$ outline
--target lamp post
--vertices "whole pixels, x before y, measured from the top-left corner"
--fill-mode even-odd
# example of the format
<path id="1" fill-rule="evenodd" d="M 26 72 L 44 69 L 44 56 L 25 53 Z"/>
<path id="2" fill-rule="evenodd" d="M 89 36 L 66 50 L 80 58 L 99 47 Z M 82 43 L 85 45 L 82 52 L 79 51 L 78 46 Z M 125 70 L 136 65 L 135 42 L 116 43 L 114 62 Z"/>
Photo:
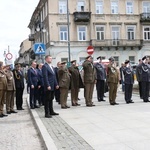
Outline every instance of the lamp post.
<path id="1" fill-rule="evenodd" d="M 37 25 L 36 30 L 36 31 L 40 33 L 40 41 L 42 44 L 42 33 L 45 33 L 46 31 L 46 29 L 44 27 L 42 22 L 41 22 Z M 43 64 L 44 62 L 44 60 L 41 54 L 40 53 L 39 58 L 42 62 Z M 43 37 L 43 44 L 45 44 L 44 39 Z"/>
<path id="2" fill-rule="evenodd" d="M 68 0 L 67 1 L 67 20 L 68 34 L 68 66 L 70 66 L 70 29 L 69 22 L 70 24 L 69 19 L 69 5 Z"/>

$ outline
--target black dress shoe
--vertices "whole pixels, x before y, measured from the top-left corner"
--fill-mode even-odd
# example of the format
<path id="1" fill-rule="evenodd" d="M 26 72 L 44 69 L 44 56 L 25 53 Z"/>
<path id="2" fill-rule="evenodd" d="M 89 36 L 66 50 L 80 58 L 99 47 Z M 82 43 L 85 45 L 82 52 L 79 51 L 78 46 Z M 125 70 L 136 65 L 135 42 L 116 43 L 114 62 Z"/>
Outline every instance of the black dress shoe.
<path id="1" fill-rule="evenodd" d="M 72 106 L 78 106 L 76 104 L 72 104 Z"/>
<path id="2" fill-rule="evenodd" d="M 12 113 L 17 113 L 17 112 L 13 110 L 14 111 L 9 111 Z"/>
<path id="3" fill-rule="evenodd" d="M 8 115 L 3 114 L 2 113 L 3 117 L 7 117 Z"/>
<path id="4" fill-rule="evenodd" d="M 54 112 L 52 113 L 50 114 L 52 115 L 59 115 L 59 113 Z"/>
<path id="5" fill-rule="evenodd" d="M 0 118 L 3 118 L 3 116 L 4 115 L 0 114 Z"/>
<path id="6" fill-rule="evenodd" d="M 99 100 L 101 101 L 105 101 L 107 100 L 101 99 Z"/>
<path id="7" fill-rule="evenodd" d="M 35 109 L 32 105 L 31 109 Z M 21 109 L 20 108 L 20 110 L 21 110 Z"/>
<path id="8" fill-rule="evenodd" d="M 110 105 L 116 105 L 114 103 L 110 103 Z"/>
<path id="9" fill-rule="evenodd" d="M 134 103 L 134 101 L 129 101 L 129 103 Z"/>
<path id="10" fill-rule="evenodd" d="M 118 105 L 120 104 L 115 102 L 114 105 Z"/>
<path id="11" fill-rule="evenodd" d="M 11 114 L 11 111 L 7 111 L 7 114 Z"/>
<path id="12" fill-rule="evenodd" d="M 129 104 L 131 102 L 126 102 L 126 104 Z"/>
<path id="13" fill-rule="evenodd" d="M 142 101 L 145 102 L 149 102 L 146 100 Z"/>
<path id="14" fill-rule="evenodd" d="M 41 108 L 39 106 L 35 105 L 34 108 Z"/>
<path id="15" fill-rule="evenodd" d="M 24 110 L 24 108 L 21 108 L 21 110 Z"/>
<path id="16" fill-rule="evenodd" d="M 21 110 L 21 108 L 17 108 L 17 110 Z"/>
<path id="17" fill-rule="evenodd" d="M 65 106 L 60 107 L 63 109 L 67 109 L 67 107 Z"/>
<path id="18" fill-rule="evenodd" d="M 52 118 L 52 116 L 50 115 L 45 115 L 45 118 Z"/>
<path id="19" fill-rule="evenodd" d="M 85 105 L 88 107 L 92 107 L 92 105 L 90 103 L 89 105 Z"/>

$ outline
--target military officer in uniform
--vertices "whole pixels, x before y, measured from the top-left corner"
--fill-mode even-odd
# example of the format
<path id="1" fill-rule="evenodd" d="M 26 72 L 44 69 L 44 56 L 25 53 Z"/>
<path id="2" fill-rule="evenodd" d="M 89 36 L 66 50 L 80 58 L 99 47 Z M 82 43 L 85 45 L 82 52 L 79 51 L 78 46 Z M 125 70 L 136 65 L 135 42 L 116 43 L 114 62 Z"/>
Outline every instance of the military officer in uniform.
<path id="1" fill-rule="evenodd" d="M 60 98 L 61 108 L 64 109 L 70 108 L 67 104 L 67 99 L 68 93 L 70 86 L 70 76 L 71 76 L 66 66 L 66 62 L 61 62 L 61 65 L 58 70 L 59 88 L 60 86 Z"/>
<path id="2" fill-rule="evenodd" d="M 3 69 L 3 63 L 4 62 L 0 61 L 0 118 L 7 116 L 7 115 L 4 114 L 3 111 L 4 106 L 5 96 L 7 89 L 7 80 L 6 75 Z"/>
<path id="3" fill-rule="evenodd" d="M 15 87 L 15 83 L 13 73 L 11 70 L 10 65 L 6 65 L 5 67 L 5 71 L 7 79 L 7 87 L 6 102 L 6 108 L 7 114 L 16 113 L 18 112 L 14 111 L 14 96 L 16 88 Z"/>
<path id="4" fill-rule="evenodd" d="M 95 64 L 96 71 L 97 75 L 97 80 L 96 84 L 97 94 L 97 98 L 99 102 L 101 101 L 105 101 L 104 98 L 104 91 L 105 85 L 106 75 L 106 71 L 104 65 L 102 63 L 102 59 L 100 55 L 98 58 L 97 56 L 97 60 L 99 60 L 99 62 Z"/>
<path id="5" fill-rule="evenodd" d="M 84 89 L 85 90 L 84 93 L 86 104 L 87 107 L 90 107 L 95 106 L 92 101 L 94 86 L 94 85 L 96 82 L 96 70 L 93 64 L 93 60 L 92 56 L 87 56 L 85 61 L 83 63 L 83 65 L 82 63 L 84 73 L 83 80 L 85 86 Z"/>
<path id="6" fill-rule="evenodd" d="M 150 76 L 150 70 L 148 64 L 148 57 L 146 56 L 145 55 L 142 59 L 143 63 L 142 61 L 142 65 L 141 63 L 139 70 L 140 68 L 140 79 L 142 86 L 142 94 L 143 102 L 150 102 L 149 99 L 149 90 Z"/>
<path id="7" fill-rule="evenodd" d="M 79 81 L 80 75 L 78 67 L 76 65 L 76 60 L 72 60 L 71 63 L 71 67 L 69 67 L 69 71 L 71 75 L 71 98 L 72 106 L 78 106 L 81 104 L 78 104 L 78 100 L 79 86 Z"/>
<path id="8" fill-rule="evenodd" d="M 134 80 L 134 74 L 132 69 L 130 65 L 130 61 L 128 60 L 125 61 L 125 66 L 123 72 L 124 76 L 125 90 L 125 94 L 124 92 L 125 96 L 125 100 L 127 104 L 131 103 L 135 103 L 131 100 L 132 94 L 132 92 Z"/>
<path id="9" fill-rule="evenodd" d="M 118 103 L 116 103 L 117 85 L 118 87 L 119 79 L 119 72 L 116 67 L 115 65 L 115 61 L 113 57 L 110 57 L 109 59 L 109 63 L 107 69 L 107 81 L 109 89 L 109 99 L 110 105 L 118 105 Z"/>

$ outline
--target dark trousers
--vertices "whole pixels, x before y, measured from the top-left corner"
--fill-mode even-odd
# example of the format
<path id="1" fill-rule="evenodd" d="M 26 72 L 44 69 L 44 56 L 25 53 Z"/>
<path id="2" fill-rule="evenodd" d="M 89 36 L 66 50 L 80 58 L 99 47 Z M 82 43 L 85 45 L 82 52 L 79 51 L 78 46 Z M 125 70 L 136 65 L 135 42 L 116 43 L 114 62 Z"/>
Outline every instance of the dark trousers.
<path id="1" fill-rule="evenodd" d="M 44 107 L 45 111 L 45 115 L 50 115 L 54 112 L 53 107 L 54 91 L 45 91 L 45 102 Z"/>
<path id="2" fill-rule="evenodd" d="M 131 100 L 132 94 L 133 84 L 125 84 L 125 100 L 126 102 L 130 102 Z"/>
<path id="3" fill-rule="evenodd" d="M 57 89 L 55 91 L 55 96 L 56 102 L 60 102 L 60 91 L 61 90 Z"/>
<path id="4" fill-rule="evenodd" d="M 38 99 L 39 105 L 44 105 L 44 87 L 42 85 L 38 90 Z"/>
<path id="5" fill-rule="evenodd" d="M 38 91 L 38 87 L 36 86 L 32 89 L 30 86 L 30 107 L 35 107 L 36 105 L 37 95 Z"/>
<path id="6" fill-rule="evenodd" d="M 139 92 L 140 98 L 144 97 L 142 95 L 142 83 L 140 82 L 138 82 L 139 88 Z"/>
<path id="7" fill-rule="evenodd" d="M 105 81 L 103 80 L 97 80 L 96 86 L 97 92 L 97 97 L 98 101 L 103 100 L 104 95 Z"/>
<path id="8" fill-rule="evenodd" d="M 20 108 L 22 108 L 23 100 L 23 92 L 24 88 L 16 88 L 16 105 L 17 109 Z"/>
<path id="9" fill-rule="evenodd" d="M 142 86 L 142 95 L 143 101 L 148 101 L 149 97 L 149 82 L 145 81 L 143 81 L 141 82 Z"/>

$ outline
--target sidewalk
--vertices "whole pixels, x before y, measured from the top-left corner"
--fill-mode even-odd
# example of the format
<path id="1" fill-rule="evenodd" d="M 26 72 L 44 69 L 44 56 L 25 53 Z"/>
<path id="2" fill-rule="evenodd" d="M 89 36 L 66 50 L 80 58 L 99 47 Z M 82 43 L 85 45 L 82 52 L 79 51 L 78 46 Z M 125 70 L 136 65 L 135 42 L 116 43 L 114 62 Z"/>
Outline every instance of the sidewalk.
<path id="1" fill-rule="evenodd" d="M 1 118 L 0 121 L 0 150 L 44 150 L 44 147 L 41 141 L 36 129 L 35 128 L 27 106 L 26 101 L 28 95 L 26 93 L 24 96 L 24 106 L 23 106 L 25 110 L 21 111 L 17 111 L 19 112 L 15 114 L 11 114 L 7 117 Z"/>
<path id="2" fill-rule="evenodd" d="M 83 90 L 82 88 L 78 97 L 82 100 L 78 102 L 82 105 L 78 107 L 72 107 L 66 110 L 60 108 L 60 106 L 54 100 L 54 107 L 55 111 L 61 115 L 50 118 L 44 118 L 44 109 L 42 106 L 40 109 L 30 110 L 36 112 L 40 118 L 47 132 L 54 144 L 56 149 L 61 150 L 95 150 L 150 150 L 150 130 L 149 126 L 150 122 L 150 103 L 143 103 L 141 99 L 140 99 L 138 95 L 133 94 L 133 98 L 134 104 L 126 104 L 124 100 L 124 94 L 118 91 L 117 100 L 115 100 L 121 104 L 117 106 L 113 106 L 109 105 L 108 98 L 108 92 L 106 95 L 106 102 L 97 102 L 96 95 L 96 91 L 94 91 L 93 101 L 96 106 L 91 108 L 85 106 L 85 102 L 83 96 Z M 70 93 L 68 99 L 68 104 L 70 104 Z"/>

